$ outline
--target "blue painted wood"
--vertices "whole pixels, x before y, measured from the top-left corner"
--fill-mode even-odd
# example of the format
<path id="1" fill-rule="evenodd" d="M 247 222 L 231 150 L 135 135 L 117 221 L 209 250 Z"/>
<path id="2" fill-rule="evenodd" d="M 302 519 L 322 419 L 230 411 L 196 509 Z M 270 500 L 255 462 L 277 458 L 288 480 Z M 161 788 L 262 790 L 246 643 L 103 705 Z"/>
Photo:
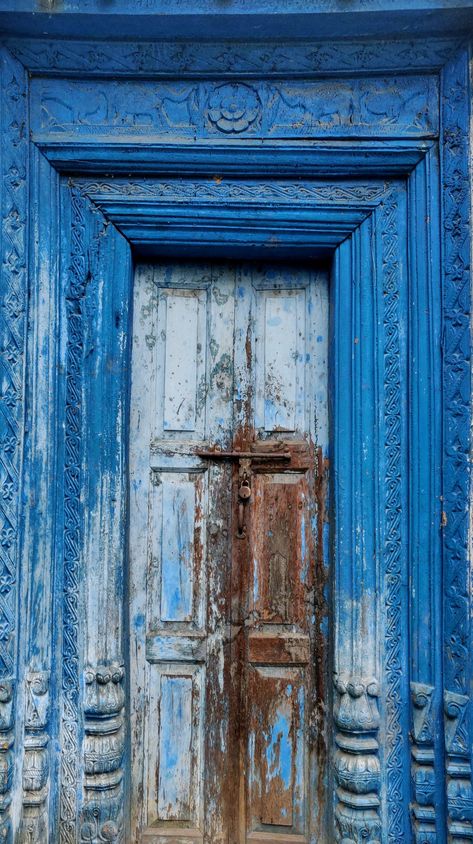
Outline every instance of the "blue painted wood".
<path id="1" fill-rule="evenodd" d="M 5 18 L 19 63 L 3 47 L 2 184 L 2 407 L 2 482 L 17 495 L 22 449 L 25 455 L 23 515 L 2 497 L 2 598 L 9 638 L 4 640 L 10 661 L 0 700 L 3 776 L 0 806 L 7 841 L 11 825 L 19 840 L 68 841 L 128 840 L 127 809 L 97 787 L 103 773 L 126 779 L 129 762 L 121 749 L 126 685 L 122 664 L 123 517 L 125 417 L 106 412 L 125 394 L 129 364 L 124 340 L 113 339 L 116 307 L 130 296 L 129 247 L 158 254 L 306 257 L 335 255 L 332 356 L 341 384 L 333 392 L 335 541 L 338 548 L 333 576 L 335 663 L 344 669 L 337 675 L 334 712 L 323 723 L 328 733 L 333 716 L 336 746 L 321 777 L 330 796 L 338 783 L 335 832 L 328 812 L 323 835 L 356 840 L 363 826 L 369 840 L 459 841 L 472 840 L 470 598 L 468 591 L 469 306 L 468 52 L 456 53 L 455 40 L 335 42 L 342 33 L 352 39 L 361 14 L 339 13 L 330 5 L 310 19 L 330 41 L 310 43 L 309 15 L 286 20 L 285 37 L 304 26 L 304 43 L 242 44 L 224 59 L 220 44 L 156 44 L 149 13 L 134 15 L 133 25 L 149 42 L 27 42 L 18 28 L 88 37 L 84 22 L 100 35 L 100 16 L 60 15 Z M 32 72 L 31 91 L 68 92 L 72 117 L 66 132 L 45 125 L 34 100 L 35 137 L 25 132 L 26 65 Z M 464 22 L 457 5 L 430 17 L 413 10 L 390 18 L 393 32 L 416 21 L 439 32 L 451 12 Z M 403 100 L 397 127 L 388 80 L 397 74 L 399 91 L 412 94 L 415 79 L 428 93 L 423 101 Z M 119 131 L 121 95 L 114 93 L 118 117 L 101 116 L 99 94 L 117 91 L 113 76 L 122 74 L 125 125 Z M 174 77 L 171 112 L 157 126 L 148 91 L 168 91 Z M 200 666 L 200 641 L 165 642 L 177 664 L 190 653 Z M 257 16 L 240 14 L 238 22 L 224 14 L 233 34 L 256 35 Z M 106 710 L 114 737 L 106 754 L 95 730 Z M 243 108 L 244 117 L 224 117 L 221 99 L 231 91 Z M 381 80 L 386 101 L 366 107 L 369 79 Z M 318 90 L 329 105 L 333 79 L 334 101 L 344 113 L 317 114 Z M 25 322 L 27 243 L 31 246 L 29 322 Z M 22 563 L 22 624 L 18 632 L 15 592 Z M 258 106 L 281 91 L 288 100 L 282 110 Z M 364 18 L 367 28 L 383 29 L 382 3 L 376 3 L 379 14 Z M 31 225 L 27 230 L 26 167 L 31 166 Z M 302 114 L 305 97 L 312 116 L 291 128 L 289 114 Z M 192 38 L 194 21 L 179 17 L 180 35 Z M 22 360 L 28 347 L 26 406 L 23 401 Z M 347 94 L 354 97 L 354 122 L 346 125 Z M 163 653 L 163 641 L 147 641 L 150 656 Z M 187 598 L 173 609 L 169 600 L 164 611 L 186 614 Z M 118 462 L 100 443 L 118 443 Z M 362 754 L 352 739 L 361 720 Z M 120 359 L 119 372 L 108 367 L 113 349 Z M 270 768 L 275 763 L 269 729 L 267 743 Z M 101 587 L 87 589 L 87 571 Z M 96 817 L 90 796 L 101 793 Z M 117 38 L 126 18 L 116 14 Z M 90 204 L 86 196 L 96 199 L 105 219 Z M 332 627 L 322 619 L 323 634 L 332 636 Z M 275 130 L 269 119 L 286 114 Z M 338 472 L 346 464 L 350 484 Z M 352 449 L 339 437 L 347 431 Z M 443 596 L 437 586 L 444 571 Z M 282 697 L 281 717 L 289 711 Z"/>

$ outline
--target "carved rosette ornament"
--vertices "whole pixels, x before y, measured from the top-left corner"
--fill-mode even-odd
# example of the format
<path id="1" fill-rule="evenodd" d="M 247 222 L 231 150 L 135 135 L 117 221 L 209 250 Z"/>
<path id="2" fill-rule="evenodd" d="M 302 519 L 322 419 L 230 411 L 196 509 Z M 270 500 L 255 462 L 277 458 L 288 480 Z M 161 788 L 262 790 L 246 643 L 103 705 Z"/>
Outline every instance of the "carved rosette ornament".
<path id="1" fill-rule="evenodd" d="M 24 746 L 25 750 L 23 766 L 23 813 L 20 840 L 32 844 L 41 844 L 48 839 L 48 827 L 47 806 L 49 769 L 48 748 L 49 694 L 49 672 L 29 672 L 26 677 L 25 687 L 26 697 L 25 732 Z"/>
<path id="2" fill-rule="evenodd" d="M 207 113 L 210 125 L 225 134 L 239 134 L 246 131 L 259 124 L 261 116 L 261 102 L 257 91 L 245 84 L 224 84 L 216 88 L 210 95 L 208 100 Z"/>
<path id="3" fill-rule="evenodd" d="M 379 693 L 377 680 L 335 675 L 335 692 L 334 720 L 336 724 L 334 769 L 337 786 L 335 815 L 337 840 L 341 844 L 381 844 L 381 822 L 379 814 L 380 768 L 378 734 L 380 720 L 377 700 Z"/>
<path id="4" fill-rule="evenodd" d="M 99 844 L 99 842 L 110 842 L 117 844 L 123 841 L 123 789 L 124 723 L 124 708 L 125 698 L 123 686 L 124 670 L 123 665 L 114 664 L 85 670 L 85 701 L 84 705 L 85 727 L 84 759 L 85 781 L 84 786 L 85 796 L 80 835 L 81 844 Z"/>

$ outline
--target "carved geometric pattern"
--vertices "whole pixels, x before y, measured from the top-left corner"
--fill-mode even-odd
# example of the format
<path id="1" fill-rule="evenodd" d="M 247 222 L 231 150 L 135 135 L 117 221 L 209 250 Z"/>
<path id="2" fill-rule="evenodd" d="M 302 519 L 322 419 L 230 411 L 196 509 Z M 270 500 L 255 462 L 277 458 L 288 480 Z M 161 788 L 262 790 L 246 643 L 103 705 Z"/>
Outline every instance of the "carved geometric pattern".
<path id="1" fill-rule="evenodd" d="M 66 299 L 68 338 L 66 372 L 65 457 L 64 550 L 63 599 L 62 710 L 61 737 L 60 844 L 77 844 L 77 789 L 79 754 L 79 651 L 78 632 L 79 610 L 79 573 L 81 538 L 81 510 L 80 499 L 82 414 L 81 409 L 83 334 L 83 322 L 82 303 L 86 282 L 85 229 L 83 200 L 79 192 L 72 187 L 70 194 L 72 215 L 71 236 L 71 258 Z"/>
<path id="2" fill-rule="evenodd" d="M 27 271 L 27 182 L 28 136 L 26 102 L 26 75 L 22 66 L 4 49 L 0 49 L 1 96 L 0 153 L 2 168 L 0 186 L 1 225 L 0 234 L 1 273 L 0 278 L 0 767 L 1 771 L 0 794 L 0 838 L 9 843 L 11 834 L 9 814 L 13 773 L 13 743 L 17 634 L 17 590 L 20 540 L 19 531 L 20 478 L 23 441 L 23 421 L 24 357 L 26 325 Z"/>
<path id="3" fill-rule="evenodd" d="M 385 656 L 387 741 L 386 754 L 387 797 L 389 803 L 388 820 L 388 840 L 394 844 L 403 839 L 403 795 L 402 732 L 400 708 L 402 700 L 401 683 L 402 672 L 401 637 L 402 573 L 401 502 L 402 481 L 401 476 L 402 455 L 401 450 L 401 393 L 399 327 L 400 272 L 399 263 L 399 243 L 397 218 L 398 204 L 395 193 L 391 192 L 383 202 L 382 215 L 382 243 L 384 322 L 385 413 L 385 458 L 386 464 L 385 485 L 386 491 L 385 514 L 385 603 L 386 609 Z"/>
<path id="4" fill-rule="evenodd" d="M 23 411 L 23 379 L 25 315 L 27 276 L 26 260 L 27 182 L 27 167 L 28 145 L 26 125 L 26 89 L 23 69 L 6 51 L 2 49 L 2 91 L 1 149 L 3 162 L 1 188 L 1 232 L 0 339 L 0 478 L 1 484 L 0 507 L 0 678 L 10 676 L 15 671 L 15 627 L 18 533 L 19 482 L 22 441 L 21 430 Z"/>
<path id="5" fill-rule="evenodd" d="M 97 75 L 110 72 L 115 76 L 122 74 L 175 75 L 179 78 L 213 73 L 221 78 L 238 74 L 255 74 L 260 77 L 275 76 L 286 78 L 331 72 L 358 70 L 392 71 L 408 68 L 415 70 L 441 68 L 451 55 L 457 43 L 453 38 L 429 39 L 429 44 L 417 41 L 384 41 L 373 43 L 353 42 L 337 43 L 332 40 L 321 42 L 273 44 L 240 44 L 230 51 L 225 43 L 214 42 L 203 45 L 194 42 L 177 44 L 162 42 L 123 43 L 111 44 L 95 41 L 77 43 L 40 40 L 11 42 L 11 49 L 29 69 L 37 71 L 77 72 L 85 71 Z"/>

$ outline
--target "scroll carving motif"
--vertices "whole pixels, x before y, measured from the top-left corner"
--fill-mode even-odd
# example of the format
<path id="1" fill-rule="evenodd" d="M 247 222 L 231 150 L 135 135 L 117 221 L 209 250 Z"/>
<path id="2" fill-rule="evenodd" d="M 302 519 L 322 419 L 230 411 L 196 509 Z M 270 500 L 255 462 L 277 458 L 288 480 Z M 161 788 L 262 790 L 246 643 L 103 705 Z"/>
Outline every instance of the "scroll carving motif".
<path id="1" fill-rule="evenodd" d="M 164 182 L 157 180 L 143 179 L 139 181 L 122 180 L 116 178 L 108 182 L 80 180 L 77 184 L 81 191 L 99 205 L 109 198 L 124 197 L 138 201 L 152 198 L 156 202 L 180 202 L 185 203 L 193 200 L 209 202 L 234 201 L 255 202 L 260 203 L 262 199 L 280 202 L 347 203 L 351 202 L 372 205 L 377 205 L 389 188 L 386 183 L 343 183 L 325 184 L 314 182 L 243 182 L 224 180 L 220 185 L 213 181 L 189 181 L 171 180 Z"/>
<path id="2" fill-rule="evenodd" d="M 402 764 L 403 748 L 400 707 L 402 666 L 401 643 L 402 569 L 401 507 L 401 390 L 399 334 L 400 288 L 399 241 L 397 221 L 398 205 L 396 195 L 392 192 L 383 203 L 382 238 L 383 265 L 384 321 L 385 402 L 386 507 L 385 526 L 385 569 L 386 579 L 385 596 L 386 628 L 385 642 L 386 662 L 386 706 L 388 729 L 388 748 L 386 756 L 389 840 L 394 842 L 402 839 L 402 796 L 403 774 Z"/>
<path id="3" fill-rule="evenodd" d="M 471 579 L 468 549 L 470 481 L 469 473 L 471 410 L 471 282 L 470 181 L 469 112 L 465 105 L 468 91 L 469 63 L 467 52 L 462 51 L 444 69 L 442 76 L 443 92 L 443 147 L 444 309 L 445 314 L 443 355 L 444 369 L 443 373 L 444 397 L 448 422 L 445 427 L 444 490 L 444 619 L 445 735 L 447 759 L 447 800 L 449 835 L 454 843 L 473 838 L 473 796 L 471 780 L 471 754 L 472 742 L 471 709 L 472 636 L 471 623 Z"/>
<path id="4" fill-rule="evenodd" d="M 85 673 L 85 700 L 84 704 L 85 726 L 84 759 L 85 783 L 84 782 L 85 799 L 81 822 L 80 837 L 81 844 L 98 844 L 105 841 L 117 844 L 123 841 L 123 764 L 125 733 L 124 718 L 125 697 L 123 688 L 124 670 L 123 665 L 114 664 L 93 669 L 87 669 Z"/>
<path id="5" fill-rule="evenodd" d="M 381 842 L 381 821 L 379 813 L 380 769 L 378 732 L 380 722 L 378 706 L 379 686 L 374 678 L 344 677 L 337 675 L 335 679 L 335 697 L 334 720 L 337 730 L 335 738 L 336 750 L 334 762 L 336 782 L 338 786 L 336 812 L 337 840 L 345 844 L 362 842 Z"/>

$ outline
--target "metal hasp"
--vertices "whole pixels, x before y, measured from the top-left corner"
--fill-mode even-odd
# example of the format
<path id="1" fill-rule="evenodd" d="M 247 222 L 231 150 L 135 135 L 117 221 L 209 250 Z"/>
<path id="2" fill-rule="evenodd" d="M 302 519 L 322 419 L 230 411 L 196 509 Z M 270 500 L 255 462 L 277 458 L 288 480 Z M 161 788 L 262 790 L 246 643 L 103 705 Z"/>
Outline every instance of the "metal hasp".
<path id="1" fill-rule="evenodd" d="M 246 537 L 245 518 L 245 511 L 251 497 L 251 490 L 250 481 L 252 460 L 261 461 L 271 461 L 278 460 L 291 461 L 291 453 L 278 451 L 263 452 L 241 451 L 214 451 L 210 450 L 195 452 L 198 456 L 204 459 L 219 459 L 233 461 L 239 460 L 238 514 L 238 524 L 236 537 L 240 539 Z"/>

